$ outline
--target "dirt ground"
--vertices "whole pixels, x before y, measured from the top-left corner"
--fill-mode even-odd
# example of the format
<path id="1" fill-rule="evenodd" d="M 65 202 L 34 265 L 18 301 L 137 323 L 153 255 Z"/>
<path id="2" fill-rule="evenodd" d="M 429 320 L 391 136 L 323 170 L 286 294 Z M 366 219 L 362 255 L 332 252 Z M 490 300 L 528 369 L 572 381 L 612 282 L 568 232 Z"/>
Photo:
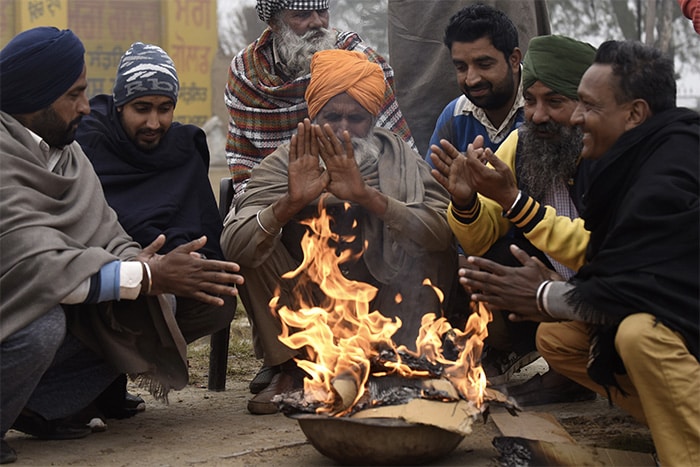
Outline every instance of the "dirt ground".
<path id="1" fill-rule="evenodd" d="M 247 413 L 248 383 L 259 367 L 249 347 L 249 330 L 244 314 L 240 310 L 233 324 L 226 391 L 220 392 L 207 391 L 208 338 L 201 339 L 189 346 L 191 382 L 184 390 L 171 393 L 168 406 L 156 401 L 135 386 L 130 387 L 131 392 L 140 394 L 147 402 L 147 410 L 128 420 L 107 420 L 108 429 L 80 440 L 60 441 L 40 441 L 11 429 L 6 439 L 18 452 L 18 466 L 199 466 L 322 466 L 339 464 L 318 452 L 307 440 L 296 421 L 283 415 L 255 416 Z M 599 397 L 596 401 L 535 407 L 529 410 L 552 413 L 580 445 L 649 452 L 653 450 L 648 430 L 635 422 L 618 409 L 609 407 L 606 400 Z M 486 423 L 475 422 L 473 433 L 465 438 L 453 452 L 431 464 L 443 466 L 473 465 L 494 467 L 499 465 L 499 453 L 490 443 L 501 433 L 490 418 Z M 546 364 L 541 359 L 515 375 L 516 379 L 525 379 L 535 372 L 546 370 Z"/>

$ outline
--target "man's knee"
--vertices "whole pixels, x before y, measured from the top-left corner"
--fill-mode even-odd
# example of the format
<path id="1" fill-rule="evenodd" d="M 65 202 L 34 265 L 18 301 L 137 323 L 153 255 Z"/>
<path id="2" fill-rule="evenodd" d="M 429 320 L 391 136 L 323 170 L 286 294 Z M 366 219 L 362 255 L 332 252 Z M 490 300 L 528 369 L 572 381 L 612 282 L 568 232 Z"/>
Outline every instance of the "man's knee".
<path id="1" fill-rule="evenodd" d="M 588 329 L 584 323 L 576 322 L 543 322 L 537 327 L 536 342 L 537 349 L 541 356 L 548 360 L 554 360 L 558 358 L 567 358 L 574 355 L 588 354 L 589 344 Z"/>
<path id="2" fill-rule="evenodd" d="M 66 336 L 66 319 L 62 308 L 58 305 L 28 325 L 8 337 L 2 344 L 3 361 L 2 365 L 3 371 L 9 375 L 13 371 L 20 370 L 28 374 L 45 371 L 53 361 Z"/>
<path id="3" fill-rule="evenodd" d="M 225 304 L 222 306 L 210 306 L 208 309 L 208 321 L 212 333 L 228 327 L 234 319 L 237 305 L 237 297 L 233 296 L 223 297 Z"/>
<path id="4" fill-rule="evenodd" d="M 560 347 L 559 342 L 559 335 L 557 331 L 558 328 L 557 323 L 540 323 L 536 332 L 536 347 L 541 356 L 548 360 L 548 356 L 556 355 Z"/>
<path id="5" fill-rule="evenodd" d="M 225 303 L 222 310 L 223 318 L 225 322 L 230 323 L 234 319 L 237 310 L 238 302 L 238 296 L 230 296 L 224 298 Z"/>
<path id="6" fill-rule="evenodd" d="M 21 337 L 22 352 L 25 352 L 29 355 L 38 360 L 51 362 L 65 338 L 67 330 L 65 313 L 60 306 L 56 306 L 43 315 L 24 329 L 15 334 Z"/>
<path id="7" fill-rule="evenodd" d="M 190 343 L 199 338 L 216 332 L 229 326 L 235 314 L 237 302 L 236 297 L 231 296 L 223 297 L 225 302 L 223 306 L 219 306 L 206 304 L 193 299 L 178 297 L 177 302 L 176 320 L 181 331 L 187 343 Z"/>
<path id="8" fill-rule="evenodd" d="M 651 339 L 658 339 L 658 334 L 654 328 L 658 324 L 653 315 L 642 313 L 637 313 L 625 317 L 620 323 L 615 338 L 615 346 L 619 355 L 624 362 L 628 358 L 638 358 L 643 354 L 645 349 L 649 348 L 648 344 Z"/>

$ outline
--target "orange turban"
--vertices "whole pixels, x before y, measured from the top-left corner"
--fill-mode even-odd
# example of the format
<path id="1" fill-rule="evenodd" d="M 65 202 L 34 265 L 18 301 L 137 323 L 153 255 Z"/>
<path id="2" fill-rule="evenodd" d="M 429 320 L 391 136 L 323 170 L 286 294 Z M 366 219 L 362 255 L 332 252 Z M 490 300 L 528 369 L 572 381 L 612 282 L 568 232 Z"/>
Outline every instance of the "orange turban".
<path id="1" fill-rule="evenodd" d="M 305 94 L 310 118 L 314 119 L 318 113 L 330 99 L 342 93 L 346 92 L 373 116 L 377 116 L 383 103 L 386 89 L 384 74 L 380 65 L 369 61 L 366 55 L 360 52 L 337 49 L 318 51 L 313 55 L 311 63 L 311 78 Z"/>

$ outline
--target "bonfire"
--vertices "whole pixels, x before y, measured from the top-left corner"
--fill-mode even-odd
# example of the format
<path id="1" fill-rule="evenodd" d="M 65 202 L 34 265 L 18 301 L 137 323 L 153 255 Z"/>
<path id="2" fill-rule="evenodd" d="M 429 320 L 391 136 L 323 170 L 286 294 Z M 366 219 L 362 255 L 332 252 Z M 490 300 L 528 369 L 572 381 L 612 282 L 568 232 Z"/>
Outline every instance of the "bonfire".
<path id="1" fill-rule="evenodd" d="M 322 414 L 335 417 L 361 416 L 370 409 L 405 404 L 415 399 L 459 403 L 464 414 L 471 416 L 485 412 L 487 401 L 507 402 L 503 395 L 488 388 L 486 378 L 479 362 L 491 314 L 482 304 L 475 304 L 463 330 L 453 328 L 444 317 L 429 313 L 423 314 L 420 330 L 415 342 L 415 351 L 392 342 L 392 336 L 401 326 L 401 319 L 385 317 L 380 310 L 370 310 L 370 304 L 378 290 L 371 285 L 347 279 L 341 272 L 342 263 L 357 258 L 348 250 L 338 255 L 332 246 L 340 243 L 341 238 L 331 230 L 332 219 L 320 202 L 317 216 L 303 222 L 308 229 L 302 239 L 303 261 L 296 269 L 285 274 L 283 278 L 297 278 L 301 288 L 312 283 L 319 287 L 328 298 L 322 307 L 304 300 L 313 294 L 298 291 L 299 310 L 278 305 L 279 296 L 273 297 L 269 307 L 279 315 L 282 325 L 280 341 L 291 348 L 303 351 L 307 358 L 297 360 L 297 365 L 307 373 L 302 391 L 276 396 L 282 411 Z M 423 285 L 431 286 L 442 304 L 445 295 L 425 278 Z"/>

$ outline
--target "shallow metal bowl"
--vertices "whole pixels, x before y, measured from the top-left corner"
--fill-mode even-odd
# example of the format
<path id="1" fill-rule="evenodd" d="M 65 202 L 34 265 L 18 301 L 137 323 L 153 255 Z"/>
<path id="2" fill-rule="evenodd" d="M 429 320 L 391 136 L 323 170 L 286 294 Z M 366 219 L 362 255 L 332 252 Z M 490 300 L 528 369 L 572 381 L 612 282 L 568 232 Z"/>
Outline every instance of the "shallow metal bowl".
<path id="1" fill-rule="evenodd" d="M 296 419 L 310 443 L 322 454 L 342 464 L 349 465 L 415 465 L 427 463 L 439 458 L 453 451 L 464 438 L 463 435 L 428 425 L 408 423 L 400 419 L 388 418 L 375 418 L 355 419 L 347 417 L 333 417 L 311 414 L 287 414 L 291 418 Z"/>

